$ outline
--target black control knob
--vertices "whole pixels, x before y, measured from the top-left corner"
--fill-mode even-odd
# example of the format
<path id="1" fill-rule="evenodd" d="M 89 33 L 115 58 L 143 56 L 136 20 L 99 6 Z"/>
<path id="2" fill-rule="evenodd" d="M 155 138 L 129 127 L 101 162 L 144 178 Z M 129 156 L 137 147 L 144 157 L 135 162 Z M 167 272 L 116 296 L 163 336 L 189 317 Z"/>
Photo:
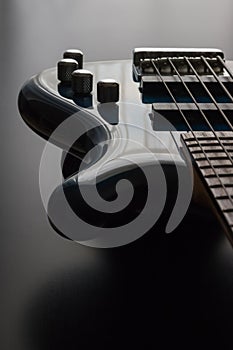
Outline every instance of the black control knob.
<path id="1" fill-rule="evenodd" d="M 70 83 L 72 78 L 72 73 L 78 68 L 78 64 L 76 60 L 72 59 L 61 59 L 57 64 L 57 78 L 63 83 Z"/>
<path id="2" fill-rule="evenodd" d="M 89 94 L 92 92 L 93 86 L 93 75 L 90 71 L 82 69 L 77 69 L 79 70 L 75 70 L 72 74 L 72 88 L 75 94 Z"/>
<path id="3" fill-rule="evenodd" d="M 77 49 L 69 49 L 65 51 L 63 55 L 64 58 L 68 58 L 75 59 L 78 63 L 79 70 L 80 69 L 84 68 L 83 67 L 83 55 L 82 51 L 81 51 Z"/>
<path id="4" fill-rule="evenodd" d="M 99 81 L 97 84 L 97 99 L 100 103 L 117 102 L 119 101 L 119 85 L 115 80 L 111 79 L 106 79 Z"/>

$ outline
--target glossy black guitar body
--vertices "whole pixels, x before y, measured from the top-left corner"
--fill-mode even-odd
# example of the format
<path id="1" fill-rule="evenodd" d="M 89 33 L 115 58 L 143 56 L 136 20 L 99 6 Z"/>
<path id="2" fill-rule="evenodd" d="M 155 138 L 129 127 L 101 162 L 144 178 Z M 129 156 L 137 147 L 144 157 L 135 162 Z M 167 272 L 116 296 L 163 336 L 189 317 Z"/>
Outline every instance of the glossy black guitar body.
<path id="1" fill-rule="evenodd" d="M 192 196 L 193 177 L 189 162 L 183 158 L 181 150 L 180 133 L 190 130 L 172 105 L 171 98 L 158 79 L 154 82 L 154 76 L 151 72 L 151 68 L 145 60 L 145 71 L 138 69 L 137 63 L 133 65 L 133 77 L 132 73 L 132 61 L 128 61 L 89 63 L 84 66 L 94 74 L 94 94 L 84 95 L 74 94 L 70 86 L 62 84 L 58 81 L 56 68 L 49 69 L 30 79 L 23 87 L 19 96 L 19 110 L 25 122 L 38 134 L 63 149 L 63 174 L 66 179 L 51 195 L 48 207 L 48 214 L 52 224 L 60 233 L 90 246 L 105 247 L 123 245 L 141 236 L 138 232 L 135 238 L 131 236 L 120 239 L 109 239 L 106 234 L 97 239 L 73 234 L 60 229 L 64 222 L 70 222 L 70 213 L 60 204 L 64 194 L 73 212 L 85 222 L 103 229 L 124 226 L 137 219 L 145 207 L 150 191 L 154 196 L 154 205 L 160 201 L 156 210 L 150 212 L 151 216 L 155 215 L 161 228 L 168 233 L 180 223 L 185 214 Z M 96 82 L 106 78 L 113 78 L 120 83 L 120 101 L 116 103 L 98 103 L 96 96 Z M 184 94 L 179 82 L 166 79 L 175 92 L 178 103 L 186 104 L 193 130 L 208 130 L 195 109 L 190 108 L 191 102 Z M 210 101 L 202 91 L 198 92 L 195 79 L 189 75 L 187 84 L 200 104 L 205 104 L 208 108 Z M 121 202 L 112 209 L 106 210 L 105 206 L 101 206 L 103 199 L 110 207 L 117 199 L 130 191 L 132 184 L 134 189 L 130 203 L 122 201 L 127 204 L 123 207 Z M 80 136 L 71 142 L 64 130 L 56 131 L 59 125 L 71 118 L 74 122 L 71 133 L 76 133 Z M 228 130 L 217 113 L 210 108 L 209 119 L 213 122 L 215 130 Z M 214 86 L 213 91 L 219 103 L 225 105 L 230 119 L 232 116 L 231 107 L 228 108 L 229 100 Z M 94 195 L 94 206 L 87 204 L 82 192 L 93 193 L 96 187 L 99 199 Z M 160 174 L 163 171 L 167 188 L 165 200 L 160 190 L 163 185 Z M 154 181 L 149 188 L 145 173 L 155 173 Z M 123 179 L 129 180 L 120 187 L 118 194 L 115 186 Z M 207 84 L 211 88 L 214 79 L 207 77 Z M 180 197 L 187 205 L 176 205 Z M 229 85 L 228 77 L 224 76 L 224 84 Z M 98 210 L 99 204 L 102 209 Z M 178 186 L 185 183 L 185 186 Z M 154 154 L 156 159 L 152 159 Z"/>

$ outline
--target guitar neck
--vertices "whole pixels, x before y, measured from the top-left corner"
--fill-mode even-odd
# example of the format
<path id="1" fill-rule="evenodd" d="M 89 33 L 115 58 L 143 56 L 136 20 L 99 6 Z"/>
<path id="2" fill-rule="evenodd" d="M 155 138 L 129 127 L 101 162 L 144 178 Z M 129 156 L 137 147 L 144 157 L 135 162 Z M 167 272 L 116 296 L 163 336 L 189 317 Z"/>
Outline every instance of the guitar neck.
<path id="1" fill-rule="evenodd" d="M 233 245 L 233 163 L 232 159 L 233 151 L 233 131 L 227 132 L 190 132 L 181 135 L 181 140 L 185 149 L 190 155 L 194 164 L 195 169 L 207 190 L 212 198 L 212 202 L 221 218 L 227 233 L 228 237 Z"/>

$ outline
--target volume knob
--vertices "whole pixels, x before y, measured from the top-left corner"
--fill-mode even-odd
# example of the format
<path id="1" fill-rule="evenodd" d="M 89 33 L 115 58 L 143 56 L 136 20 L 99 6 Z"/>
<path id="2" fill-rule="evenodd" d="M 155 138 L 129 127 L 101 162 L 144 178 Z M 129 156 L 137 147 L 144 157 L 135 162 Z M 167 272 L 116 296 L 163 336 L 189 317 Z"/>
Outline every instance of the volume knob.
<path id="1" fill-rule="evenodd" d="M 61 59 L 57 64 L 57 78 L 63 83 L 70 83 L 72 78 L 72 74 L 78 67 L 78 62 L 73 59 Z"/>
<path id="2" fill-rule="evenodd" d="M 115 80 L 111 79 L 106 79 L 99 81 L 97 84 L 97 99 L 100 103 L 117 102 L 118 102 L 119 98 L 119 85 Z"/>
<path id="3" fill-rule="evenodd" d="M 74 59 L 78 62 L 79 68 L 80 69 L 84 68 L 83 67 L 83 52 L 77 49 L 69 49 L 65 51 L 63 55 L 64 58 L 69 58 Z"/>
<path id="4" fill-rule="evenodd" d="M 79 70 L 75 70 L 72 74 L 72 88 L 75 94 L 89 94 L 92 92 L 93 84 L 93 75 L 90 71 L 82 69 L 77 69 Z"/>

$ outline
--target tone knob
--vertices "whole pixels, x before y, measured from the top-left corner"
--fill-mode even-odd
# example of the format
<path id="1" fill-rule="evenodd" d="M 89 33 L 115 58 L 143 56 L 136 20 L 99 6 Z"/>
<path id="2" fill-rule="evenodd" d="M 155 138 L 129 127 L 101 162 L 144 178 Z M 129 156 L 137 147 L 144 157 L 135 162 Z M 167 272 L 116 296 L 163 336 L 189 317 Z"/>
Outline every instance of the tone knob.
<path id="1" fill-rule="evenodd" d="M 99 81 L 97 84 L 97 99 L 100 103 L 117 102 L 119 101 L 119 85 L 115 80 L 111 79 L 106 79 Z"/>
<path id="2" fill-rule="evenodd" d="M 80 69 L 84 68 L 83 67 L 83 55 L 82 51 L 81 51 L 77 49 L 69 49 L 65 51 L 63 55 L 64 58 L 69 58 L 74 59 L 78 62 L 79 68 Z"/>
<path id="3" fill-rule="evenodd" d="M 92 92 L 93 84 L 93 75 L 90 71 L 82 69 L 77 69 L 79 70 L 75 70 L 72 74 L 72 88 L 75 94 L 89 94 Z"/>
<path id="4" fill-rule="evenodd" d="M 72 59 L 61 59 L 57 64 L 57 78 L 63 83 L 70 83 L 72 78 L 72 73 L 78 68 L 78 64 L 76 60 Z"/>

